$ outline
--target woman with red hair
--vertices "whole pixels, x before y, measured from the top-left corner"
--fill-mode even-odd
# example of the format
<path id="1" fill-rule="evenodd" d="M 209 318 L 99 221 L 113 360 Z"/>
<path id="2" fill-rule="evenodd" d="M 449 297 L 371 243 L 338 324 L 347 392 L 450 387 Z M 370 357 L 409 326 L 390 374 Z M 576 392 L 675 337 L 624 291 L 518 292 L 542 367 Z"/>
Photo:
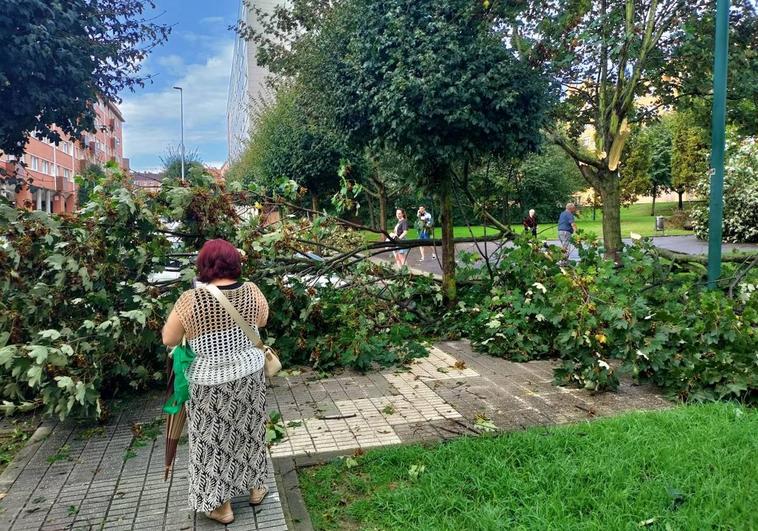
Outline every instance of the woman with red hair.
<path id="1" fill-rule="evenodd" d="M 259 505 L 267 493 L 264 481 L 266 476 L 264 351 L 257 347 L 224 306 L 219 297 L 225 297 L 246 323 L 257 328 L 265 326 L 268 315 L 268 303 L 260 290 L 254 283 L 238 281 L 241 274 L 241 257 L 239 251 L 227 241 L 219 239 L 206 242 L 197 257 L 197 279 L 204 284 L 183 293 L 177 301 L 163 329 L 163 342 L 168 346 L 176 346 L 185 338 L 195 355 L 186 375 L 190 390 L 187 405 L 189 445 L 189 505 L 196 511 L 202 511 L 210 518 L 224 524 L 234 521 L 230 500 L 235 496 L 248 493 L 251 505 Z"/>

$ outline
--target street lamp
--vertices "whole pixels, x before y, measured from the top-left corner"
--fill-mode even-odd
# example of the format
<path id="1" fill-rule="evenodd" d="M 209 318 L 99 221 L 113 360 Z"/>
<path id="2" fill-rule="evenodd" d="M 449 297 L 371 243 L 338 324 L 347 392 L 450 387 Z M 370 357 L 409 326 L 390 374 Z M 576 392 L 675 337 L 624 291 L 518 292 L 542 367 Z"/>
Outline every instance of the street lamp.
<path id="1" fill-rule="evenodd" d="M 721 249 L 723 206 L 724 159 L 725 143 L 726 101 L 729 15 L 730 0 L 718 0 L 716 14 L 715 55 L 714 61 L 713 84 L 712 131 L 711 174 L 709 228 L 708 273 L 708 286 L 714 289 L 721 273 Z"/>
<path id="2" fill-rule="evenodd" d="M 185 181 L 185 156 L 184 135 L 183 112 L 183 91 L 182 87 L 178 86 L 172 87 L 180 92 L 180 124 L 181 130 L 181 178 L 183 184 Z"/>

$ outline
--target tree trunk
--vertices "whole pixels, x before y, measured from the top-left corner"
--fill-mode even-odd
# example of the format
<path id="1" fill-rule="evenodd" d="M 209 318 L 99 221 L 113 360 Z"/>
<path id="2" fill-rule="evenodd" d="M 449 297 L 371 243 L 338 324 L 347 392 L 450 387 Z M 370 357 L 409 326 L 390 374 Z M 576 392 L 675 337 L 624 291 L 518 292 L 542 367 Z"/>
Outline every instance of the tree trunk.
<path id="1" fill-rule="evenodd" d="M 380 185 L 379 190 L 379 199 L 378 197 L 379 205 L 379 227 L 383 230 L 387 231 L 387 196 L 385 187 Z"/>
<path id="2" fill-rule="evenodd" d="M 602 223 L 604 244 L 606 257 L 619 263 L 619 258 L 618 254 L 622 248 L 622 244 L 620 224 L 620 211 L 621 205 L 620 182 L 616 176 L 609 174 L 598 174 L 598 178 L 603 184 L 600 188 L 603 218 Z"/>
<path id="3" fill-rule="evenodd" d="M 314 211 L 318 211 L 319 203 L 318 197 L 316 194 L 312 194 L 311 197 L 311 209 Z"/>
<path id="4" fill-rule="evenodd" d="M 440 191 L 440 206 L 442 237 L 442 268 L 443 272 L 442 289 L 443 295 L 448 303 L 452 305 L 457 300 L 457 294 L 455 276 L 455 253 L 453 223 L 452 194 L 450 175 L 443 175 L 442 184 Z"/>
<path id="5" fill-rule="evenodd" d="M 651 216 L 655 216 L 656 214 L 656 209 L 655 211 L 656 204 L 657 188 L 658 187 L 654 185 L 652 189 L 652 201 Z"/>
<path id="6" fill-rule="evenodd" d="M 376 220 L 375 210 L 374 205 L 374 201 L 373 197 L 369 194 L 367 194 L 367 200 L 369 216 L 369 223 L 371 227 L 377 227 Z"/>
<path id="7" fill-rule="evenodd" d="M 683 195 L 685 190 L 683 189 L 677 189 L 678 199 L 678 208 L 679 210 L 683 210 Z"/>

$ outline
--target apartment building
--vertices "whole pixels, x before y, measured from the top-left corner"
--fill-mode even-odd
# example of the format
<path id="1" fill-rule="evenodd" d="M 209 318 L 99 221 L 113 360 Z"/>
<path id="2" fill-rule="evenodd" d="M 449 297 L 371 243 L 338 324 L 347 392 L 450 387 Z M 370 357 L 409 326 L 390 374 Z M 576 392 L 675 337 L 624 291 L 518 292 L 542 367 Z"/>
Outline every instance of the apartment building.
<path id="1" fill-rule="evenodd" d="M 227 105 L 227 136 L 230 162 L 237 161 L 244 151 L 245 145 L 256 126 L 254 112 L 255 105 L 259 105 L 271 99 L 271 93 L 266 83 L 270 74 L 268 70 L 258 65 L 256 59 L 258 49 L 254 42 L 248 42 L 237 37 L 234 48 Z M 240 0 L 239 18 L 257 30 L 261 30 L 254 10 L 249 9 L 246 1 Z M 278 5 L 288 6 L 290 0 L 256 0 L 254 3 L 255 9 L 267 13 L 272 13 Z"/>
<path id="2" fill-rule="evenodd" d="M 76 141 L 61 133 L 62 140 L 56 145 L 51 142 L 31 137 L 21 165 L 14 157 L 0 153 L 0 167 L 9 175 L 15 175 L 24 179 L 28 184 L 23 186 L 0 184 L 0 193 L 19 206 L 54 213 L 73 212 L 77 206 L 77 187 L 73 177 L 84 170 L 89 163 L 103 165 L 112 159 L 125 171 L 129 171 L 129 160 L 123 157 L 122 133 L 124 120 L 117 106 L 111 102 L 98 101 L 95 106 L 96 116 L 96 131 L 84 134 L 80 141 Z"/>

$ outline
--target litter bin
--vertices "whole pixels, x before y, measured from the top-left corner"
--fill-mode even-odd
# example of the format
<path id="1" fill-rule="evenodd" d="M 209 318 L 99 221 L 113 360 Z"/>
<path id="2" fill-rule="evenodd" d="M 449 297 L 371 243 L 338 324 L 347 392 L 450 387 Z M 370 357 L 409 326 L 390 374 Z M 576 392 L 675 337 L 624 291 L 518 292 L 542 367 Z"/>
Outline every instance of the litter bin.
<path id="1" fill-rule="evenodd" d="M 663 232 L 665 231 L 664 218 L 663 216 L 656 216 L 655 221 L 655 231 L 658 232 L 658 231 Z"/>

